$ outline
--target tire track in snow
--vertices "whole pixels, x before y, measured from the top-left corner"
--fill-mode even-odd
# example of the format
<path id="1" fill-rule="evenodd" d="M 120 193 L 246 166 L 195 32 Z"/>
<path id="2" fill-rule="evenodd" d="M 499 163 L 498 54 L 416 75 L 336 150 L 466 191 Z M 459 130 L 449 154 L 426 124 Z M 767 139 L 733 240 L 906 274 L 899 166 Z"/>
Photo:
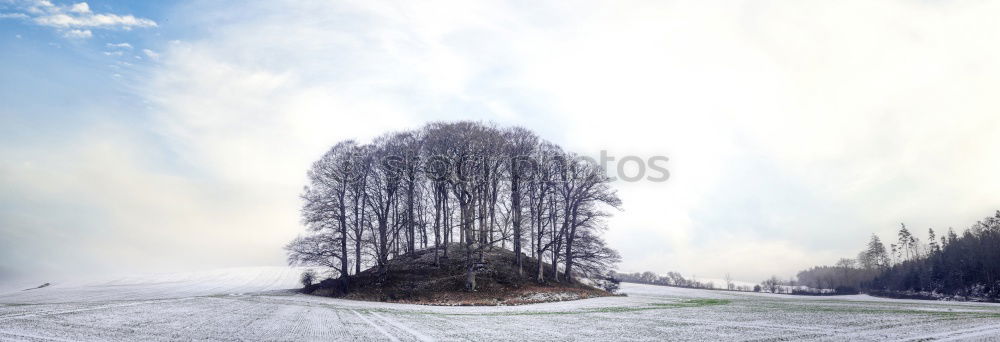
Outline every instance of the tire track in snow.
<path id="1" fill-rule="evenodd" d="M 985 336 L 1000 336 L 1000 327 L 994 326 L 989 326 L 970 328 L 926 335 L 911 337 L 897 341 L 919 341 L 924 340 L 939 339 L 942 341 L 949 341 L 970 339 L 971 338 Z"/>
<path id="2" fill-rule="evenodd" d="M 197 297 L 188 297 L 179 299 L 146 301 L 100 306 L 66 310 L 24 314 L 7 316 L 0 317 L 0 321 L 4 321 L 14 319 L 19 319 L 37 317 L 41 317 L 71 313 L 99 310 L 105 309 L 127 307 L 146 304 L 165 303 L 189 300 L 196 298 Z"/>
<path id="3" fill-rule="evenodd" d="M 421 341 L 427 342 L 436 341 L 435 339 L 418 331 L 407 326 L 393 319 L 386 317 L 373 312 L 371 314 L 375 317 L 384 322 L 402 330 L 412 335 Z"/>
<path id="4" fill-rule="evenodd" d="M 826 327 L 807 327 L 792 325 L 786 325 L 755 321 L 742 322 L 722 320 L 692 319 L 686 318 L 662 317 L 658 320 L 662 322 L 681 323 L 695 325 L 737 328 L 758 329 L 762 329 L 782 331 L 791 331 L 808 334 L 815 334 L 827 336 L 831 335 L 831 329 Z"/>
<path id="5" fill-rule="evenodd" d="M 392 335 L 382 328 L 371 321 L 355 310 L 351 310 L 353 313 L 366 323 L 374 328 L 382 334 L 392 341 L 399 342 L 399 339 Z"/>
<path id="6" fill-rule="evenodd" d="M 68 342 L 73 342 L 76 340 L 71 340 L 52 337 L 46 337 L 34 335 L 4 331 L 0 331 L 0 336 L 5 340 L 11 336 L 14 338 L 24 338 L 29 339 L 49 341 Z"/>
<path id="7" fill-rule="evenodd" d="M 942 339 L 939 341 L 950 341 L 971 339 L 976 338 L 989 337 L 994 338 L 1000 335 L 1000 328 L 995 327 L 991 327 L 988 329 L 981 329 L 977 331 L 968 332 L 964 332 L 957 335 Z"/>

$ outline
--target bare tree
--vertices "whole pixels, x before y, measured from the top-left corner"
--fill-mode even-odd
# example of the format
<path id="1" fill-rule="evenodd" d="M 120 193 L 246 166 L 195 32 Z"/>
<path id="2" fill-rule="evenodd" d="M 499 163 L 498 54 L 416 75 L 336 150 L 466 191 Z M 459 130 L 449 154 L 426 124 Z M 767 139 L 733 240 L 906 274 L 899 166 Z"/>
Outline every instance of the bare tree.
<path id="1" fill-rule="evenodd" d="M 289 262 L 294 263 L 321 263 L 320 259 L 334 257 L 339 261 L 337 265 L 323 265 L 336 269 L 346 289 L 349 261 L 347 244 L 348 236 L 348 193 L 355 179 L 355 168 L 353 155 L 356 145 L 354 141 L 348 140 L 337 144 L 313 164 L 308 173 L 309 183 L 301 196 L 305 203 L 302 210 L 303 222 L 314 235 L 298 238 L 289 245 Z"/>
<path id="2" fill-rule="evenodd" d="M 559 182 L 557 189 L 562 198 L 563 210 L 563 221 L 561 229 L 565 232 L 565 277 L 568 281 L 572 281 L 572 271 L 574 260 L 573 248 L 577 237 L 578 228 L 586 224 L 581 215 L 581 210 L 599 211 L 598 205 L 602 205 L 617 209 L 622 203 L 610 186 L 610 179 L 605 172 L 596 165 L 585 161 L 574 153 L 569 153 L 557 163 Z"/>
<path id="3" fill-rule="evenodd" d="M 373 228 L 374 241 L 376 254 L 376 263 L 380 268 L 386 266 L 391 247 L 390 234 L 391 225 L 396 225 L 392 220 L 402 177 L 401 172 L 402 168 L 397 146 L 395 141 L 383 137 L 377 140 L 369 154 L 371 170 L 367 191 L 367 204 L 375 218 L 376 224 Z"/>
<path id="4" fill-rule="evenodd" d="M 772 276 L 761 284 L 766 291 L 773 293 L 778 293 L 781 288 L 781 282 L 777 276 Z"/>
<path id="5" fill-rule="evenodd" d="M 521 127 L 515 127 L 505 131 L 504 137 L 507 142 L 505 149 L 507 161 L 507 169 L 509 176 L 511 209 L 512 213 L 513 249 L 519 274 L 523 274 L 522 255 L 522 207 L 521 203 L 522 197 L 522 182 L 531 165 L 531 156 L 538 143 L 538 138 L 531 132 Z"/>

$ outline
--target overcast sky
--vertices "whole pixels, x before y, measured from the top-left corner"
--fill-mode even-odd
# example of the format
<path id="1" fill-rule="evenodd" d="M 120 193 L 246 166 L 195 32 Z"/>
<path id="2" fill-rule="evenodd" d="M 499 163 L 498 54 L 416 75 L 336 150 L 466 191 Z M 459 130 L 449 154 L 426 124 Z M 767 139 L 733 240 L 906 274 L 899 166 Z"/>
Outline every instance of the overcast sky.
<path id="1" fill-rule="evenodd" d="M 298 199 L 307 167 L 335 142 L 349 138 L 367 140 L 386 131 L 419 127 L 428 121 L 469 119 L 524 126 L 571 150 L 592 154 L 604 149 L 614 155 L 667 156 L 671 179 L 663 183 L 615 183 L 625 207 L 610 223 L 607 239 L 624 256 L 621 271 L 678 271 L 688 276 L 758 281 L 770 275 L 793 276 L 797 270 L 856 255 L 872 232 L 890 240 L 901 221 L 924 237 L 927 229 L 964 228 L 1000 206 L 1000 1 L 670 1 L 544 2 L 208 1 L 98 1 L 88 2 L 0 0 L 0 280 L 127 272 L 151 272 L 284 264 L 283 245 L 300 232 Z"/>

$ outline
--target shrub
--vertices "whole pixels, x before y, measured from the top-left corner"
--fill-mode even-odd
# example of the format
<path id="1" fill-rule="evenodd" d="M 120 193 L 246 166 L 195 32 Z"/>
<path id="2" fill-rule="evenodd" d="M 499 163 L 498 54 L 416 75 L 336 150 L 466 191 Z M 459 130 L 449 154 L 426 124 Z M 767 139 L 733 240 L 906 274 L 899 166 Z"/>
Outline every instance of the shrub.
<path id="1" fill-rule="evenodd" d="M 309 288 L 313 285 L 315 281 L 317 276 L 315 271 L 311 269 L 308 269 L 301 274 L 300 281 L 305 288 Z"/>
<path id="2" fill-rule="evenodd" d="M 835 289 L 835 293 L 838 294 L 858 294 L 860 293 L 858 289 L 854 287 L 850 286 L 845 286 L 841 285 L 843 286 L 837 286 Z"/>
<path id="3" fill-rule="evenodd" d="M 620 280 L 616 278 L 610 276 L 605 278 L 601 285 L 606 292 L 612 293 L 616 293 L 620 288 Z"/>

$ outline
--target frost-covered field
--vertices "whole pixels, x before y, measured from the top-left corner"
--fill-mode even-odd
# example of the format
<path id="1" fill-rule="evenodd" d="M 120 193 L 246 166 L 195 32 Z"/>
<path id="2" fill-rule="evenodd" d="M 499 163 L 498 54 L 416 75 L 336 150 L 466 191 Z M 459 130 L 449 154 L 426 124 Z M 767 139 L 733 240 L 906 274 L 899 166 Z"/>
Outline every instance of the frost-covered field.
<path id="1" fill-rule="evenodd" d="M 866 296 L 810 297 L 738 293 L 626 284 L 622 287 L 630 296 L 508 307 L 441 307 L 361 302 L 301 295 L 284 289 L 295 287 L 299 270 L 280 268 L 248 268 L 196 273 L 135 277 L 102 282 L 58 283 L 42 289 L 0 293 L 0 340 L 52 341 L 107 340 L 274 340 L 291 341 L 314 340 L 596 340 L 849 340 L 1000 339 L 1000 305 L 879 299 Z"/>

